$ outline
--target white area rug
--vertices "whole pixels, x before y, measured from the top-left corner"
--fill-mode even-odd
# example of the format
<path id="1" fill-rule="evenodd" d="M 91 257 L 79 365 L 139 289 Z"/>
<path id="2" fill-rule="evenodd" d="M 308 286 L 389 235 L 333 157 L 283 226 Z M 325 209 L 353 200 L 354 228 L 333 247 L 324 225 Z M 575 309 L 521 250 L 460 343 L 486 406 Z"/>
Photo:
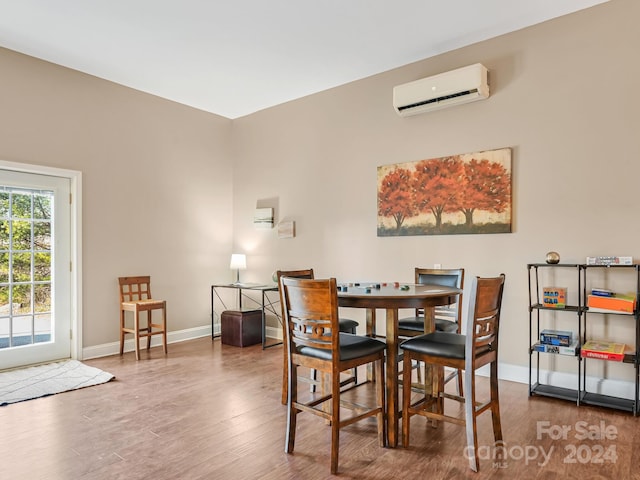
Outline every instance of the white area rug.
<path id="1" fill-rule="evenodd" d="M 65 361 L 25 368 L 0 373 L 0 406 L 86 387 L 105 383 L 113 379 L 114 375 L 96 368 L 88 366 L 76 360 Z"/>

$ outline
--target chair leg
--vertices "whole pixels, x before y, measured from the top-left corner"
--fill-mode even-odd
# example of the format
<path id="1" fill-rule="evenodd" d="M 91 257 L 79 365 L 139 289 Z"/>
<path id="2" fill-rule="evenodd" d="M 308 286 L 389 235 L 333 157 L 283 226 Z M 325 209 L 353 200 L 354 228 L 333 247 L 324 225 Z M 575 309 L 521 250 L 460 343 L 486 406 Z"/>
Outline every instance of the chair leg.
<path id="1" fill-rule="evenodd" d="M 457 373 L 457 393 L 459 397 L 463 397 L 464 395 L 463 382 L 464 384 L 463 370 L 458 368 Z M 460 334 L 461 332 L 461 326 L 460 322 L 458 322 L 457 327 L 457 333 Z M 463 307 L 459 304 L 458 305 L 458 309 L 459 308 Z"/>
<path id="2" fill-rule="evenodd" d="M 376 382 L 376 397 L 377 405 L 381 407 L 381 411 L 377 414 L 378 438 L 379 446 L 384 447 L 386 446 L 387 431 L 386 430 L 387 423 L 385 417 L 385 387 L 383 382 Z M 383 369 L 383 360 L 377 360 L 375 364 L 376 375 L 380 378 L 384 378 Z"/>
<path id="3" fill-rule="evenodd" d="M 500 417 L 499 396 L 499 390 L 498 385 L 499 385 L 497 360 L 491 363 L 490 372 L 490 379 L 491 401 L 492 405 L 491 410 L 494 435 L 494 441 L 497 443 L 503 440 Z"/>
<path id="4" fill-rule="evenodd" d="M 121 309 L 120 314 L 120 355 L 122 356 L 124 352 L 125 333 L 123 329 L 125 328 L 125 311 Z"/>
<path id="5" fill-rule="evenodd" d="M 153 320 L 152 315 L 153 311 L 148 309 L 147 314 L 147 333 L 149 334 L 147 337 L 147 350 L 150 350 L 151 343 L 152 323 Z"/>
<path id="6" fill-rule="evenodd" d="M 432 390 L 432 395 L 436 397 L 436 401 L 435 405 L 438 413 L 443 414 L 444 412 L 444 397 L 442 394 L 444 393 L 445 383 L 444 367 L 440 366 L 433 366 L 432 368 L 434 371 L 434 378 Z"/>
<path id="7" fill-rule="evenodd" d="M 324 397 L 331 393 L 332 393 L 333 380 L 332 376 L 328 375 L 324 372 L 320 372 L 320 374 L 318 383 L 320 387 L 320 396 Z M 330 414 L 332 413 L 333 402 L 323 402 L 322 406 L 322 410 Z M 330 426 L 333 420 L 330 419 L 325 419 L 325 423 Z"/>
<path id="8" fill-rule="evenodd" d="M 411 386 L 412 360 L 408 351 L 404 353 L 403 366 L 403 371 L 402 408 L 402 439 L 403 447 L 407 448 L 409 445 L 410 421 L 411 414 L 409 413 L 409 409 L 411 402 Z"/>
<path id="9" fill-rule="evenodd" d="M 287 347 L 285 342 L 283 345 L 283 375 L 282 382 L 281 403 L 286 406 L 288 399 L 288 371 L 289 373 L 288 366 L 288 360 Z M 286 336 L 284 341 L 286 342 Z"/>
<path id="10" fill-rule="evenodd" d="M 464 404 L 465 414 L 465 424 L 467 441 L 466 454 L 468 458 L 470 467 L 476 473 L 479 469 L 479 460 L 477 456 L 478 447 L 477 438 L 477 428 L 475 408 L 475 376 L 473 371 L 465 370 L 465 390 L 467 393 Z"/>
<path id="11" fill-rule="evenodd" d="M 358 384 L 357 375 L 357 367 L 352 369 L 351 374 L 354 380 L 354 384 L 356 385 Z M 358 334 L 357 333 L 357 329 L 358 328 L 354 327 L 348 332 L 354 335 Z"/>
<path id="12" fill-rule="evenodd" d="M 140 360 L 140 355 L 139 338 L 140 328 L 139 311 L 137 310 L 135 311 L 134 326 L 134 332 L 135 350 L 136 360 Z"/>
<path id="13" fill-rule="evenodd" d="M 340 378 L 339 374 L 332 374 L 331 389 L 331 474 L 336 475 L 338 470 L 339 448 L 340 413 Z"/>
<path id="14" fill-rule="evenodd" d="M 167 332 L 166 311 L 166 304 L 165 304 L 162 309 L 162 316 L 163 332 L 162 337 L 163 335 L 163 350 L 165 355 L 167 355 L 168 351 L 167 344 Z"/>
<path id="15" fill-rule="evenodd" d="M 294 449 L 298 409 L 294 406 L 297 401 L 297 367 L 294 365 L 290 366 L 288 365 L 286 370 L 290 370 L 287 375 L 289 380 L 287 387 L 287 428 L 285 442 L 285 453 L 292 453 Z"/>

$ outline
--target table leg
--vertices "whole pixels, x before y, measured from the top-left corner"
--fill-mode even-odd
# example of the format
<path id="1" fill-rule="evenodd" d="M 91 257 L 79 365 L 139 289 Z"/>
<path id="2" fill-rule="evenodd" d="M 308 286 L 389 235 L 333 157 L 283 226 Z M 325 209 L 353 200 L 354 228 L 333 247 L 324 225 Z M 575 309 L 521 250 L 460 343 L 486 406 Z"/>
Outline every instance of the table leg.
<path id="1" fill-rule="evenodd" d="M 265 297 L 266 293 L 265 290 L 262 290 L 262 297 L 261 310 L 262 316 L 261 320 L 262 326 L 262 349 L 264 350 L 266 347 L 266 323 L 265 302 Z"/>
<path id="2" fill-rule="evenodd" d="M 425 334 L 434 332 L 435 328 L 435 322 L 434 315 L 435 307 L 424 308 L 424 332 Z M 433 381 L 434 377 L 433 372 L 433 367 L 427 363 L 425 366 L 425 372 L 424 383 L 425 395 L 428 396 L 433 394 Z"/>
<path id="3" fill-rule="evenodd" d="M 397 446 L 398 438 L 398 422 L 399 418 L 398 409 L 399 405 L 398 370 L 398 334 L 397 330 L 398 316 L 398 309 L 386 309 L 386 327 L 387 345 L 386 368 L 386 376 L 385 380 L 386 390 L 387 418 L 388 430 L 388 440 L 387 445 L 392 448 Z"/>
<path id="4" fill-rule="evenodd" d="M 376 309 L 367 308 L 366 311 L 366 336 L 376 338 Z M 367 381 L 371 382 L 376 381 L 373 369 L 370 363 L 367 367 Z"/>
<path id="5" fill-rule="evenodd" d="M 283 342 L 271 341 L 267 346 L 267 337 L 266 333 L 267 323 L 266 325 L 267 318 L 267 314 L 270 313 L 274 316 L 284 331 L 284 326 L 281 311 L 275 306 L 280 304 L 279 295 L 274 301 L 269 296 L 269 292 L 273 292 L 273 290 L 262 290 L 262 303 L 261 307 L 262 309 L 263 329 L 262 333 L 263 337 L 263 349 L 270 348 L 281 344 L 284 345 L 285 337 L 283 334 Z"/>
<path id="6" fill-rule="evenodd" d="M 424 391 L 425 397 L 438 397 L 440 390 L 444 384 L 444 367 L 433 366 L 429 364 L 425 364 Z M 435 310 L 434 306 L 429 308 L 424 308 L 425 322 L 424 328 L 425 334 L 435 332 Z M 438 413 L 443 413 L 443 401 L 439 398 L 435 398 L 432 408 Z M 432 420 L 432 426 L 436 426 L 438 421 Z"/>
<path id="7" fill-rule="evenodd" d="M 215 321 L 214 302 L 214 297 L 215 287 L 211 286 L 211 335 L 212 341 L 215 337 Z"/>

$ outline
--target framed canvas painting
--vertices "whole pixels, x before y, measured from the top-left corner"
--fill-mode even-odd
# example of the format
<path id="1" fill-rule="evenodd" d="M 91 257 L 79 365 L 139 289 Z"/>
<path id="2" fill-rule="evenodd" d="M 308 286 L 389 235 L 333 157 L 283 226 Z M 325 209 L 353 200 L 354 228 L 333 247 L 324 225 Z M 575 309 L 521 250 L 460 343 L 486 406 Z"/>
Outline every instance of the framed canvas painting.
<path id="1" fill-rule="evenodd" d="M 377 235 L 382 236 L 511 233 L 512 192 L 511 187 L 511 148 L 493 150 L 387 165 L 378 167 L 377 184 Z"/>

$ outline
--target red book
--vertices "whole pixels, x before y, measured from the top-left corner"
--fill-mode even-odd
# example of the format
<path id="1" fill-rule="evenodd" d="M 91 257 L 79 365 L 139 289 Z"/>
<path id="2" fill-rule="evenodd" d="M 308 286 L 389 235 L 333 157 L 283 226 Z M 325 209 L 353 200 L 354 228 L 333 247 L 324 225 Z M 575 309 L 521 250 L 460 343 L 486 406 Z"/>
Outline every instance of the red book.
<path id="1" fill-rule="evenodd" d="M 595 340 L 590 340 L 581 346 L 581 356 L 587 358 L 593 358 L 616 361 L 622 361 L 624 358 L 624 353 L 626 348 L 626 344 Z"/>

